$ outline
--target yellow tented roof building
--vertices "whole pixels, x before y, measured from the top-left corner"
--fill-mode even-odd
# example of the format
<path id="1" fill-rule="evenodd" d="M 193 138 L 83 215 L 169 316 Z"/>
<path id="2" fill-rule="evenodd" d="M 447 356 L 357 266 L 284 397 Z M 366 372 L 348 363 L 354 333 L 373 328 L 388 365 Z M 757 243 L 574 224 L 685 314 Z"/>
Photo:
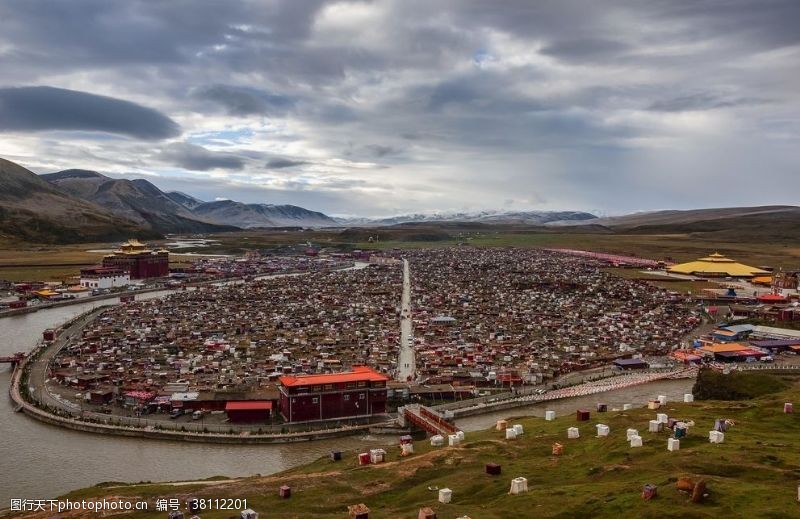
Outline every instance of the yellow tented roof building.
<path id="1" fill-rule="evenodd" d="M 694 261 L 671 266 L 667 270 L 673 273 L 712 277 L 750 277 L 769 274 L 767 271 L 739 263 L 716 252 L 708 256 Z"/>

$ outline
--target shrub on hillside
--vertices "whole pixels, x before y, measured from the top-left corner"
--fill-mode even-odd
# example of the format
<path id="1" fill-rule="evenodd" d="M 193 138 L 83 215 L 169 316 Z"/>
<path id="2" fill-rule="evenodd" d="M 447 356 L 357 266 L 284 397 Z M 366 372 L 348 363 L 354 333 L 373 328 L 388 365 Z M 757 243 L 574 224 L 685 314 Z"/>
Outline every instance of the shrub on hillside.
<path id="1" fill-rule="evenodd" d="M 762 373 L 751 373 L 735 372 L 724 374 L 712 369 L 701 369 L 692 391 L 696 400 L 743 400 L 750 399 L 767 394 L 778 392 L 787 388 L 788 384 L 776 376 Z"/>

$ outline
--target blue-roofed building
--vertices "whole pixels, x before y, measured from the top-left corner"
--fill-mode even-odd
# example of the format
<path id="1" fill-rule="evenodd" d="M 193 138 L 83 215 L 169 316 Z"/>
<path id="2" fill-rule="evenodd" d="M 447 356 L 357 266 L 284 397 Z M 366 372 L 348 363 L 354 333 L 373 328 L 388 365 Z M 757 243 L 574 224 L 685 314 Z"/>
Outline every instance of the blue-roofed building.
<path id="1" fill-rule="evenodd" d="M 753 326 L 748 324 L 741 325 L 734 325 L 721 327 L 714 330 L 711 335 L 714 339 L 720 342 L 734 342 L 746 339 L 753 331 Z"/>

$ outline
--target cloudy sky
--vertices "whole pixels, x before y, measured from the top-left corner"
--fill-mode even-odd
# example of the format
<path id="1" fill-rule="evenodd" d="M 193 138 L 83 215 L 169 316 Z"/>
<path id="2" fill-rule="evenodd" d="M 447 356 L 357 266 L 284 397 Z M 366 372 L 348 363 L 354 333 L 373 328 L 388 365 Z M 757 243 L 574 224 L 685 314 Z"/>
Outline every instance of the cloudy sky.
<path id="1" fill-rule="evenodd" d="M 337 215 L 383 216 L 413 212 L 478 210 L 575 209 L 611 214 L 651 209 L 797 203 L 800 184 L 800 2 L 793 0 L 544 1 L 394 0 L 367 2 L 272 1 L 2 0 L 0 10 L 0 155 L 42 173 L 68 168 L 93 169 L 122 178 L 146 177 L 163 189 L 182 191 L 204 199 L 229 198 L 248 202 L 291 203 Z"/>

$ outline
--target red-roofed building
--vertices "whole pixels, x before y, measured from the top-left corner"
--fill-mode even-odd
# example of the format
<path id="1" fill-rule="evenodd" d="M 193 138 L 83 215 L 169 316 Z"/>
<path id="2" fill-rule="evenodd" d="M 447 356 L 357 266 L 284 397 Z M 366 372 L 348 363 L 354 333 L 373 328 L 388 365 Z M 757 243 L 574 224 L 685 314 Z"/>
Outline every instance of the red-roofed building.
<path id="1" fill-rule="evenodd" d="M 226 403 L 225 408 L 229 421 L 233 423 L 260 422 L 266 421 L 270 418 L 272 409 L 272 402 L 268 400 L 254 400 L 250 401 L 230 401 Z"/>
<path id="2" fill-rule="evenodd" d="M 758 301 L 764 303 L 783 303 L 787 302 L 787 298 L 785 296 L 778 294 L 765 294 L 757 297 Z"/>
<path id="3" fill-rule="evenodd" d="M 279 377 L 281 413 L 288 422 L 295 422 L 360 417 L 386 413 L 387 383 L 389 378 L 365 366 L 356 366 L 349 372 L 313 375 L 292 375 Z"/>

